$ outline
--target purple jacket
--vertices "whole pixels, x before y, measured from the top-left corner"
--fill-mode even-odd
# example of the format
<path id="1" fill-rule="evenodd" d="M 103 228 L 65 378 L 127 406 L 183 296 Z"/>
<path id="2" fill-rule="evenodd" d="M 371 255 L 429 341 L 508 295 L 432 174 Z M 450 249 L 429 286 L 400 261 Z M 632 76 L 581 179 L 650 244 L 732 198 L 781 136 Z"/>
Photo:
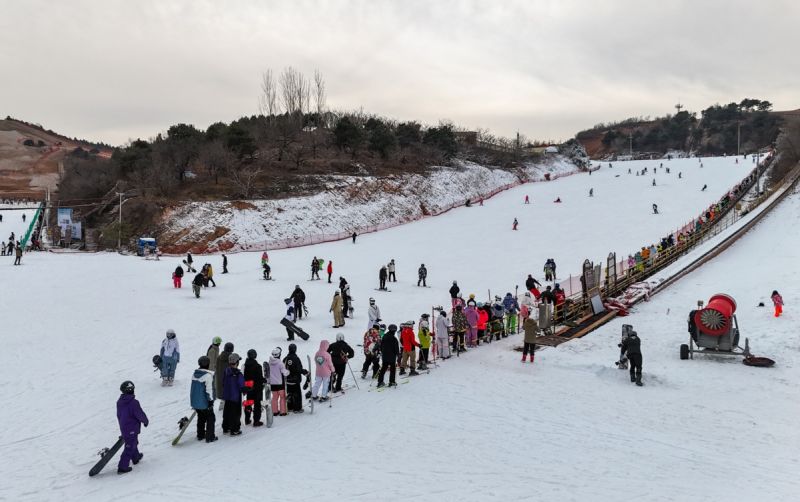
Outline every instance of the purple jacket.
<path id="1" fill-rule="evenodd" d="M 283 377 L 288 375 L 289 373 L 284 364 L 280 359 L 275 358 L 271 356 L 269 360 L 269 371 L 270 369 L 269 384 L 272 385 L 284 385 Z"/>
<path id="2" fill-rule="evenodd" d="M 468 322 L 471 328 L 476 328 L 478 323 L 479 318 L 479 314 L 476 308 L 472 306 L 466 307 L 465 313 Z"/>
<path id="3" fill-rule="evenodd" d="M 138 401 L 133 394 L 122 394 L 117 402 L 117 416 L 121 433 L 125 437 L 139 434 L 140 430 L 141 424 L 148 425 L 149 421 L 146 415 L 143 411 Z"/>
<path id="4" fill-rule="evenodd" d="M 238 368 L 230 367 L 225 369 L 223 380 L 223 390 L 222 399 L 226 401 L 241 401 L 244 388 L 244 376 Z"/>

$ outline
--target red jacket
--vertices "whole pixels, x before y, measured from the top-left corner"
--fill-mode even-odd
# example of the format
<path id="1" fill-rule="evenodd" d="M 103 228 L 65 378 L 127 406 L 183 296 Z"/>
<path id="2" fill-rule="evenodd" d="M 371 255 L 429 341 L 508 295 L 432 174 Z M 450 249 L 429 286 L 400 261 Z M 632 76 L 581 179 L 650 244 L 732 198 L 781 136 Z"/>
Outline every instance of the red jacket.
<path id="1" fill-rule="evenodd" d="M 481 330 L 485 330 L 489 317 L 488 313 L 484 310 L 479 308 L 478 312 L 478 316 L 479 316 L 477 325 L 477 329 Z"/>
<path id="2" fill-rule="evenodd" d="M 565 302 L 565 294 L 563 290 L 558 290 L 555 294 L 555 303 L 556 305 L 560 305 Z"/>
<path id="3" fill-rule="evenodd" d="M 414 347 L 420 346 L 416 340 L 414 332 L 412 328 L 407 326 L 402 328 L 400 336 L 400 339 L 402 346 L 404 352 L 408 352 L 412 351 Z"/>
<path id="4" fill-rule="evenodd" d="M 332 266 L 332 262 L 330 261 L 329 260 L 327 268 L 327 272 L 328 274 L 332 274 L 333 270 Z"/>

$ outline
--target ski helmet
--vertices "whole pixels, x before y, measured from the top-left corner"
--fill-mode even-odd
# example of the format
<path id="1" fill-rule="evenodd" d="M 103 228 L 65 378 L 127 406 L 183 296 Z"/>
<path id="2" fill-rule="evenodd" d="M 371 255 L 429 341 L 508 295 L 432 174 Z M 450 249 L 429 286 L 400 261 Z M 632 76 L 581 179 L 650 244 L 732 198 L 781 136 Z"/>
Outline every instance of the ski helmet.
<path id="1" fill-rule="evenodd" d="M 134 394 L 135 386 L 133 382 L 131 381 L 124 381 L 120 386 L 120 391 L 124 394 L 128 394 L 132 395 Z"/>
<path id="2" fill-rule="evenodd" d="M 454 280 L 453 283 L 453 285 L 457 285 L 457 281 Z"/>
<path id="3" fill-rule="evenodd" d="M 394 324 L 390 324 L 388 327 L 388 331 L 391 332 L 396 332 L 397 330 L 397 326 Z"/>
<path id="4" fill-rule="evenodd" d="M 276 358 L 280 358 L 282 351 L 283 350 L 279 347 L 277 347 L 272 350 L 271 355 Z"/>
<path id="5" fill-rule="evenodd" d="M 373 298 L 369 298 L 369 302 L 370 304 L 374 304 L 375 303 L 375 299 Z"/>
<path id="6" fill-rule="evenodd" d="M 240 360 L 241 359 L 239 355 L 235 353 L 232 353 L 228 358 L 229 365 L 230 364 L 238 364 L 238 363 Z"/>
<path id="7" fill-rule="evenodd" d="M 296 344 L 292 343 L 288 346 L 289 353 L 292 354 L 296 352 L 297 348 Z"/>
<path id="8" fill-rule="evenodd" d="M 381 326 L 377 323 L 373 323 L 372 328 L 373 329 L 379 329 L 380 327 Z"/>
<path id="9" fill-rule="evenodd" d="M 198 364 L 200 368 L 205 369 L 209 369 L 210 365 L 210 358 L 206 356 L 201 356 L 198 360 Z"/>
<path id="10" fill-rule="evenodd" d="M 344 341 L 345 337 L 343 333 L 342 334 L 341 332 L 336 334 L 336 340 L 337 342 L 342 341 Z"/>
<path id="11" fill-rule="evenodd" d="M 247 353 L 248 360 L 249 359 L 256 359 L 257 357 L 257 353 L 255 349 L 249 349 Z"/>
<path id="12" fill-rule="evenodd" d="M 172 329 L 168 329 L 166 332 L 166 337 L 171 339 L 176 337 L 176 334 L 174 330 Z"/>
<path id="13" fill-rule="evenodd" d="M 221 337 L 217 336 L 215 336 L 212 340 L 212 344 L 215 345 L 219 345 L 223 342 L 222 341 Z"/>

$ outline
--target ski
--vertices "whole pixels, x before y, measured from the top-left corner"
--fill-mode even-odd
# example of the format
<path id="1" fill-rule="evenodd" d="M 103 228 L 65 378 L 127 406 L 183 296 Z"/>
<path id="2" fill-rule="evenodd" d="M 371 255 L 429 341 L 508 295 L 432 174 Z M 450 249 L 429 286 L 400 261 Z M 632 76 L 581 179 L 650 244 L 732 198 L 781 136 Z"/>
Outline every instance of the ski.
<path id="1" fill-rule="evenodd" d="M 273 424 L 274 418 L 274 413 L 272 408 L 271 399 L 271 385 L 269 379 L 269 374 L 270 374 L 268 361 L 264 361 L 262 365 L 264 373 L 265 383 L 265 413 L 266 417 L 265 424 L 267 428 L 271 428 Z"/>
<path id="2" fill-rule="evenodd" d="M 122 436 L 120 436 L 115 444 L 110 448 L 104 448 L 97 453 L 101 458 L 92 468 L 89 472 L 90 477 L 97 475 L 122 447 L 124 443 Z"/>
<path id="3" fill-rule="evenodd" d="M 307 355 L 308 368 L 309 374 L 309 382 L 312 369 L 311 360 L 309 355 Z M 310 414 L 312 414 L 313 416 L 314 410 L 314 400 L 310 398 L 309 400 Z"/>
<path id="4" fill-rule="evenodd" d="M 191 423 L 196 415 L 196 410 L 193 410 L 192 414 L 188 417 L 183 417 L 178 421 L 179 433 L 177 437 L 171 442 L 172 446 L 176 446 Z"/>

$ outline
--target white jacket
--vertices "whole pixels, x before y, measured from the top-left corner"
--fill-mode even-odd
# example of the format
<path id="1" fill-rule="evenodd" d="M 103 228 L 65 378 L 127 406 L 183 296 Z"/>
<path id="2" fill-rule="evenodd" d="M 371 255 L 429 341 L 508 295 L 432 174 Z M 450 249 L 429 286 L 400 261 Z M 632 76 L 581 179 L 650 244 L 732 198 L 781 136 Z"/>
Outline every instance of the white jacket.
<path id="1" fill-rule="evenodd" d="M 377 304 L 371 305 L 370 305 L 368 309 L 368 313 L 369 321 L 372 322 L 377 321 L 382 318 L 381 317 L 380 310 Z"/>
<path id="2" fill-rule="evenodd" d="M 166 337 L 162 342 L 162 350 L 163 354 L 162 357 L 174 357 L 179 351 L 179 343 L 177 337 L 171 339 Z"/>
<path id="3" fill-rule="evenodd" d="M 436 338 L 447 338 L 451 324 L 450 320 L 445 316 L 440 315 L 436 318 L 435 325 Z"/>

